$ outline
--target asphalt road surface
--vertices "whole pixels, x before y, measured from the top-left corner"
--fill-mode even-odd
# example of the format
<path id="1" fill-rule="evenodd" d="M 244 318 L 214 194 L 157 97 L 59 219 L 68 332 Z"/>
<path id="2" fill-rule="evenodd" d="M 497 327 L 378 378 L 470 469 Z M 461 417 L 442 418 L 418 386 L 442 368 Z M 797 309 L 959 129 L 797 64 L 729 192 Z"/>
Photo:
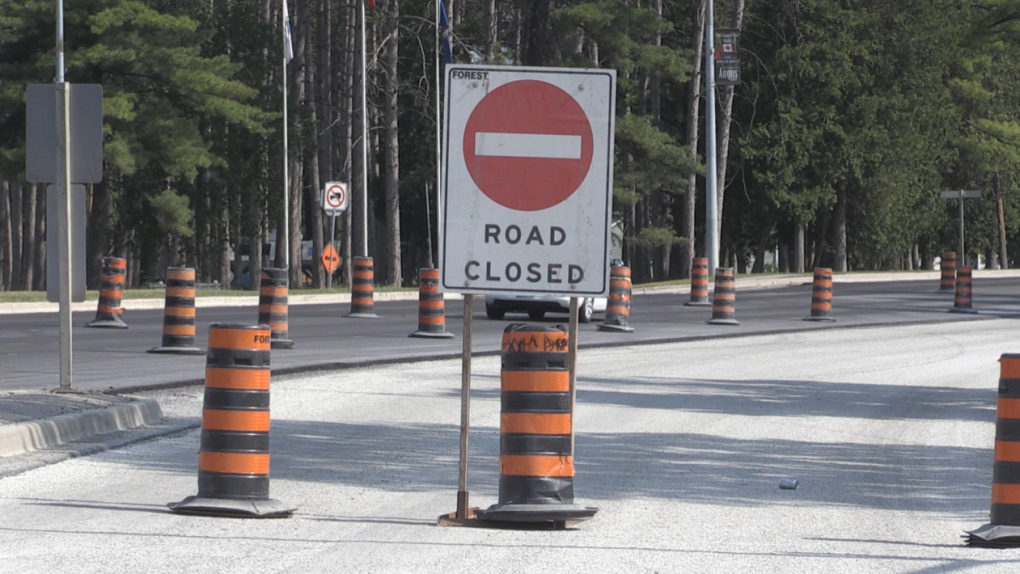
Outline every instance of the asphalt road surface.
<path id="1" fill-rule="evenodd" d="M 955 573 L 1016 573 L 1020 551 L 967 548 L 960 536 L 988 521 L 999 354 L 1020 351 L 1020 321 L 1008 319 L 871 328 L 826 330 L 580 351 L 578 368 L 576 503 L 600 508 L 595 518 L 574 530 L 550 532 L 436 527 L 436 516 L 455 510 L 457 488 L 460 363 L 455 360 L 385 366 L 273 378 L 271 496 L 299 509 L 289 520 L 248 520 L 179 516 L 164 507 L 196 492 L 198 430 L 46 467 L 0 480 L 0 572 L 274 573 L 278 572 L 551 573 Z M 500 403 L 498 358 L 486 357 L 475 360 L 471 412 L 471 505 L 486 507 L 497 499 Z M 148 391 L 171 417 L 196 421 L 202 408 L 200 387 Z M 900 313 L 901 295 L 873 295 L 855 304 Z M 778 489 L 782 478 L 798 479 L 798 490 Z M 346 322 L 324 316 L 322 323 L 342 331 Z"/>
<path id="2" fill-rule="evenodd" d="M 731 335 L 919 322 L 971 320 L 994 317 L 1020 317 L 1020 278 L 977 278 L 974 284 L 974 308 L 981 312 L 975 316 L 947 312 L 953 301 L 952 293 L 936 293 L 937 281 L 913 281 L 834 284 L 833 315 L 839 321 L 834 324 L 802 321 L 810 312 L 811 284 L 784 288 L 738 291 L 736 304 L 739 326 L 706 325 L 712 308 L 684 306 L 688 294 L 649 294 L 633 296 L 630 322 L 635 333 L 598 332 L 597 322 L 581 326 L 579 341 L 581 348 L 642 342 L 687 340 Z M 448 331 L 458 336 L 444 340 L 407 338 L 417 327 L 417 301 L 375 302 L 380 319 L 356 319 L 342 317 L 351 310 L 348 304 L 290 305 L 290 337 L 297 344 L 293 350 L 273 350 L 273 371 L 277 374 L 424 358 L 457 356 L 462 348 L 463 303 L 449 300 L 446 307 Z M 161 345 L 163 310 L 130 310 L 130 300 L 124 315 L 129 330 L 87 329 L 84 324 L 94 318 L 94 312 L 73 313 L 73 387 L 82 390 L 128 389 L 188 381 L 200 382 L 204 376 L 205 356 L 147 354 L 146 350 Z M 59 384 L 58 315 L 48 314 L 0 315 L 0 390 L 35 390 L 56 388 Z M 501 330 L 510 322 L 531 322 L 525 314 L 508 314 L 504 321 L 486 319 L 483 302 L 476 300 L 473 315 L 473 349 L 481 354 L 498 352 Z M 197 309 L 197 346 L 204 347 L 210 322 L 256 323 L 257 306 Z M 548 324 L 564 323 L 567 318 L 562 314 L 541 321 Z"/>

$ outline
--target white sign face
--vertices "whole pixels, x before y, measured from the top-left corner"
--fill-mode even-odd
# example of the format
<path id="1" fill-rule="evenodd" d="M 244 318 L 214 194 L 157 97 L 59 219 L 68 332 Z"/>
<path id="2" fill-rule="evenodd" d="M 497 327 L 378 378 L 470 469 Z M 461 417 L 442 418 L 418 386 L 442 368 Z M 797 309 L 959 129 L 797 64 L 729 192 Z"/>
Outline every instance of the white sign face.
<path id="1" fill-rule="evenodd" d="M 616 70 L 448 65 L 444 167 L 443 231 L 441 246 L 441 274 L 444 290 L 463 293 L 498 292 L 587 296 L 605 296 L 608 292 Z"/>
<path id="2" fill-rule="evenodd" d="M 348 205 L 349 200 L 347 190 L 347 184 L 339 182 L 330 182 L 325 185 L 323 192 L 322 203 L 324 211 L 329 215 L 338 215 L 346 210 Z"/>

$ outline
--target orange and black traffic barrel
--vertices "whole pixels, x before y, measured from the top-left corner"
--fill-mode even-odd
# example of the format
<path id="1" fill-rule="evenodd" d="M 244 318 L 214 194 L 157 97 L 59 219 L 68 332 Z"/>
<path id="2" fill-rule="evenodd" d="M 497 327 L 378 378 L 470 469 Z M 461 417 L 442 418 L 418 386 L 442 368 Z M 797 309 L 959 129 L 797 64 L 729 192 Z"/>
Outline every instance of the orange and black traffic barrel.
<path id="1" fill-rule="evenodd" d="M 210 325 L 198 470 L 198 495 L 167 505 L 175 512 L 183 514 L 268 518 L 289 516 L 294 509 L 269 498 L 270 438 L 270 351 L 271 331 L 267 325 L 216 324 Z"/>
<path id="2" fill-rule="evenodd" d="M 940 266 L 941 275 L 939 292 L 954 292 L 955 286 L 955 277 L 957 267 L 956 252 L 946 252 L 942 254 Z"/>
<path id="3" fill-rule="evenodd" d="M 974 531 L 968 532 L 968 544 L 976 546 L 1007 547 L 1020 547 L 1020 354 L 1003 354 L 1000 358 L 1000 376 L 998 388 L 996 425 L 992 479 L 990 522 Z"/>
<path id="4" fill-rule="evenodd" d="M 417 330 L 408 336 L 414 337 L 429 338 L 449 338 L 454 336 L 445 330 L 445 308 L 444 297 L 439 288 L 440 270 L 432 268 L 421 268 L 419 272 L 419 303 L 418 326 Z"/>
<path id="5" fill-rule="evenodd" d="M 571 440 L 572 416 L 566 330 L 563 326 L 547 326 L 511 324 L 504 331 L 501 358 L 500 470 L 498 503 L 477 514 L 480 520 L 519 522 L 559 522 L 584 520 L 593 517 L 598 509 L 574 504 L 574 470 Z"/>
<path id="6" fill-rule="evenodd" d="M 94 320 L 87 323 L 85 327 L 98 328 L 106 328 L 127 329 L 128 325 L 122 320 L 123 309 L 122 304 L 123 291 L 126 279 L 126 259 L 114 257 L 104 257 L 103 262 L 99 297 L 96 316 Z"/>
<path id="7" fill-rule="evenodd" d="M 959 267 L 956 271 L 956 287 L 954 299 L 954 306 L 949 309 L 950 312 L 975 314 L 978 311 L 972 307 L 972 268 L 968 267 Z"/>
<path id="8" fill-rule="evenodd" d="M 707 323 L 721 325 L 739 325 L 735 318 L 735 301 L 736 289 L 734 272 L 733 268 L 716 268 L 712 317 Z"/>
<path id="9" fill-rule="evenodd" d="M 710 304 L 708 293 L 708 262 L 707 258 L 699 257 L 694 257 L 692 265 L 690 301 L 684 304 L 686 306 L 709 306 Z"/>
<path id="10" fill-rule="evenodd" d="M 628 267 L 620 266 L 612 266 L 610 274 L 610 288 L 604 320 L 597 330 L 604 331 L 633 332 L 634 328 L 629 325 L 629 317 L 632 291 L 631 280 L 631 271 Z"/>
<path id="11" fill-rule="evenodd" d="M 831 317 L 832 299 L 832 270 L 828 268 L 815 268 L 814 273 L 810 315 L 804 318 L 805 321 L 819 321 L 836 322 L 835 318 Z"/>
<path id="12" fill-rule="evenodd" d="M 162 345 L 149 350 L 150 353 L 205 354 L 202 349 L 195 347 L 196 330 L 195 321 L 195 269 L 172 267 L 167 268 Z"/>
<path id="13" fill-rule="evenodd" d="M 372 257 L 352 257 L 352 279 L 351 312 L 344 316 L 355 318 L 379 318 L 374 311 L 374 263 Z"/>
<path id="14" fill-rule="evenodd" d="M 284 268 L 263 268 L 261 275 L 259 303 L 258 323 L 269 326 L 271 330 L 271 348 L 289 349 L 294 347 L 294 342 L 289 339 L 288 308 L 289 283 L 288 270 Z"/>

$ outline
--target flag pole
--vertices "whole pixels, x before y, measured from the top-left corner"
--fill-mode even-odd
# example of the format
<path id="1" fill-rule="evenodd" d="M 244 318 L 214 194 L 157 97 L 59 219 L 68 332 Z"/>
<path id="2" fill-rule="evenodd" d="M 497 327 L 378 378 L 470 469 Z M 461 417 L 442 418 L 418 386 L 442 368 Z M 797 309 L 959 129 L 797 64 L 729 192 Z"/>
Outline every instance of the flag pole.
<path id="1" fill-rule="evenodd" d="M 286 246 L 283 250 L 282 266 L 287 269 L 289 274 L 289 216 L 289 175 L 288 124 L 287 58 L 287 34 L 288 16 L 286 6 L 287 0 L 282 0 L 283 5 L 282 28 L 282 40 L 283 44 L 282 57 L 282 86 L 283 100 L 282 104 L 283 118 L 283 203 L 284 207 L 283 230 L 283 240 L 278 233 L 276 242 L 278 253 L 281 245 Z"/>
<path id="2" fill-rule="evenodd" d="M 438 242 L 441 228 L 441 199 L 443 191 L 441 167 L 442 163 L 441 116 L 441 88 L 440 53 L 443 48 L 441 41 L 440 20 L 441 0 L 435 0 L 435 73 L 436 141 L 436 217 L 436 237 Z M 438 269 L 438 250 L 436 250 L 437 257 L 432 264 Z"/>
<path id="3" fill-rule="evenodd" d="M 362 151 L 361 158 L 363 179 L 361 193 L 362 213 L 361 229 L 362 235 L 362 255 L 367 258 L 369 253 L 368 244 L 368 202 L 367 198 L 368 176 L 368 143 L 367 82 L 367 69 L 366 10 L 365 5 L 367 0 L 359 0 L 361 20 L 361 92 L 362 114 Z"/>

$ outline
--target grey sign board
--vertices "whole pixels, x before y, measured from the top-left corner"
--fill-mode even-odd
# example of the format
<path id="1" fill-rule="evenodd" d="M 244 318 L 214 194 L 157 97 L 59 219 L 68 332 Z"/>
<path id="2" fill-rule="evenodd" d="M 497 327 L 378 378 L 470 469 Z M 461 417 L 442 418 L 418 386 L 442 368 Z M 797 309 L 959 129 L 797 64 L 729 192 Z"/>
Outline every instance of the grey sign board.
<path id="1" fill-rule="evenodd" d="M 981 190 L 950 190 L 940 192 L 940 197 L 944 199 L 958 199 L 962 197 L 964 199 L 972 199 L 981 197 Z"/>
<path id="2" fill-rule="evenodd" d="M 716 85 L 738 85 L 740 80 L 739 35 L 739 30 L 733 29 L 715 29 L 714 34 L 714 50 L 716 75 L 715 80 Z"/>
<path id="3" fill-rule="evenodd" d="M 103 105 L 102 86 L 98 84 L 68 84 L 69 92 L 70 171 L 72 183 L 97 183 L 103 180 Z M 32 84 L 27 87 L 26 98 L 26 180 L 35 183 L 53 183 L 57 181 L 56 172 L 57 135 L 56 114 L 57 84 Z"/>
<path id="4" fill-rule="evenodd" d="M 69 231 L 71 235 L 72 252 L 69 259 L 71 263 L 71 302 L 86 301 L 86 260 L 85 253 L 86 231 L 86 194 L 84 185 L 71 185 L 71 207 L 69 223 Z M 47 298 L 49 302 L 59 303 L 59 243 L 58 233 L 60 201 L 60 189 L 54 185 L 48 185 L 46 191 L 46 278 Z"/>

